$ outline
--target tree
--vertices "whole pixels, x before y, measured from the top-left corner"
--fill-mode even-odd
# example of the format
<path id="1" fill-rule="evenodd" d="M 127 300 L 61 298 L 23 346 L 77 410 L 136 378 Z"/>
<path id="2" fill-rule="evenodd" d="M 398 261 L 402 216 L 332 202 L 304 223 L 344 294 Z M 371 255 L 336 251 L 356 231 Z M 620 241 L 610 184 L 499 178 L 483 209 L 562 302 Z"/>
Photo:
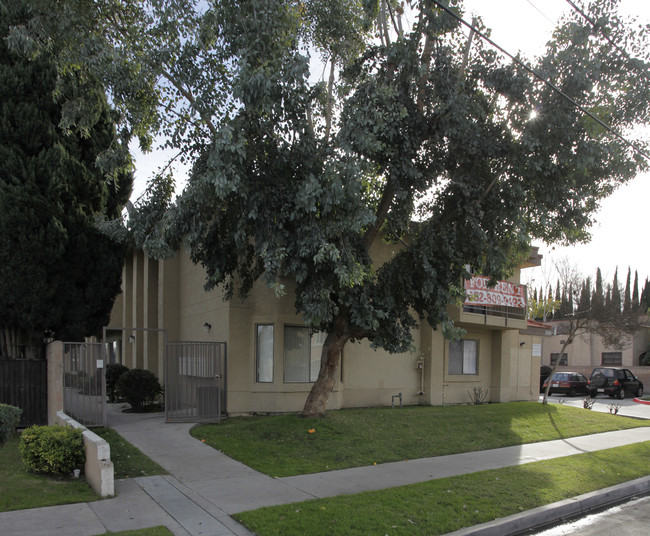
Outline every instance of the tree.
<path id="1" fill-rule="evenodd" d="M 618 268 L 616 268 L 612 284 L 611 291 L 611 305 L 614 314 L 620 314 L 622 309 L 621 299 L 620 288 L 618 281 Z"/>
<path id="2" fill-rule="evenodd" d="M 615 48 L 582 18 L 572 18 L 557 30 L 545 56 L 534 62 L 535 70 L 556 87 L 536 81 L 522 65 L 505 61 L 474 31 L 467 38 L 454 14 L 462 14 L 462 7 L 424 0 L 414 4 L 414 24 L 406 30 L 400 22 L 401 1 L 254 1 L 213 3 L 187 26 L 189 43 L 200 29 L 217 40 L 200 40 L 203 55 L 218 59 L 225 73 L 218 91 L 228 88 L 234 105 L 224 112 L 215 101 L 199 114 L 190 105 L 187 126 L 196 124 L 203 134 L 191 137 L 176 129 L 170 139 L 187 155 L 197 155 L 188 186 L 175 202 L 165 199 L 159 220 L 147 218 L 139 246 L 150 252 L 174 251 L 184 239 L 193 261 L 206 267 L 208 289 L 222 284 L 227 296 L 245 295 L 259 279 L 280 295 L 287 291 L 286 280 L 295 281 L 295 305 L 307 326 L 326 333 L 319 375 L 306 401 L 303 414 L 323 414 L 337 374 L 341 351 L 348 341 L 365 339 L 394 353 L 410 350 L 414 326 L 425 321 L 452 337 L 460 335 L 447 316 L 447 305 L 462 298 L 466 264 L 494 279 L 506 277 L 529 250 L 530 239 L 569 242 L 586 239 L 597 202 L 648 164 L 638 152 L 582 112 L 586 110 L 620 132 L 648 117 L 648 65 L 641 37 L 616 17 L 615 2 L 591 2 L 587 13 L 616 40 L 628 43 L 634 59 Z M 197 102 L 194 89 L 204 89 L 194 67 L 179 60 L 184 41 L 165 42 L 170 53 L 156 65 L 141 38 L 141 67 L 152 72 L 169 62 L 174 69 L 159 69 L 161 79 L 188 103 Z M 110 35 L 122 45 L 115 53 L 121 58 L 131 50 L 129 35 L 153 36 L 137 17 L 125 22 L 134 28 Z M 310 83 L 308 45 L 319 52 L 330 68 L 326 83 Z M 93 23 L 93 35 L 103 35 L 113 28 L 90 2 L 74 2 Z M 395 253 L 381 263 L 373 254 L 381 242 L 391 244 Z M 150 2 L 152 27 L 163 5 L 171 9 L 178 3 Z M 84 48 L 77 64 L 92 70 L 98 67 Z M 153 92 L 151 109 L 161 110 L 160 93 Z M 70 22 L 65 42 L 73 42 L 75 27 Z M 170 114 L 178 118 L 175 101 Z"/>
<path id="3" fill-rule="evenodd" d="M 45 54 L 31 61 L 8 50 L 4 39 L 12 25 L 28 20 L 28 4 L 17 2 L 5 5 L 0 18 L 0 79 L 0 213 L 0 355 L 11 356 L 38 357 L 43 338 L 53 336 L 74 340 L 96 333 L 106 324 L 115 297 L 120 291 L 121 270 L 124 248 L 111 241 L 95 227 L 94 218 L 100 215 L 117 216 L 130 193 L 132 177 L 121 172 L 111 184 L 96 167 L 96 158 L 105 149 L 116 143 L 115 128 L 101 86 L 96 85 L 92 94 L 85 95 L 103 104 L 86 135 L 66 133 L 57 127 L 61 117 L 62 106 L 52 96 L 57 80 L 57 73 L 51 57 Z"/>
<path id="4" fill-rule="evenodd" d="M 630 289 L 631 281 L 631 269 L 629 266 L 626 280 L 625 291 L 624 289 L 623 312 L 625 313 L 630 313 L 632 309 L 631 293 Z"/>
<path id="5" fill-rule="evenodd" d="M 639 310 L 639 294 L 638 275 L 638 271 L 635 271 L 634 286 L 633 285 L 632 300 L 632 310 L 635 311 L 635 312 Z"/>
<path id="6" fill-rule="evenodd" d="M 596 277 L 595 287 L 591 299 L 591 304 L 592 308 L 596 313 L 600 314 L 605 307 L 605 300 L 603 286 L 602 275 L 600 269 L 601 268 L 597 268 Z"/>

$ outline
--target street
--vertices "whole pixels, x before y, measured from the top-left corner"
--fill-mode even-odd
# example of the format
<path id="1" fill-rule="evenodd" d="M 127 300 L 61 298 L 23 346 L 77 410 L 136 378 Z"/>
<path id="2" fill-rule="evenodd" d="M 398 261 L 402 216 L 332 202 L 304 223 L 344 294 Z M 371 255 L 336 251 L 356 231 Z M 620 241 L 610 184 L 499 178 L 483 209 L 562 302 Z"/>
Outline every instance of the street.
<path id="1" fill-rule="evenodd" d="M 616 536 L 636 536 L 648 533 L 650 525 L 650 495 L 642 498 L 632 500 L 628 502 L 598 513 L 590 515 L 575 521 L 551 528 L 542 532 L 534 533 L 538 536 L 563 536 L 567 535 L 578 536 L 610 536 L 616 534 Z"/>

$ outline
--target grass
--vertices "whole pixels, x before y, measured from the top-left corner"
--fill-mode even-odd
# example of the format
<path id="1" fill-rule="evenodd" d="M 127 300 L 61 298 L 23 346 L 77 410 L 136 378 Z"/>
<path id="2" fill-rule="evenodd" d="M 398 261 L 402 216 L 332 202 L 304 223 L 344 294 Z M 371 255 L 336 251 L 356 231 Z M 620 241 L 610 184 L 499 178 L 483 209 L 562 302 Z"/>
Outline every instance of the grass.
<path id="1" fill-rule="evenodd" d="M 114 465 L 114 478 L 119 479 L 144 476 L 150 476 L 164 474 L 168 473 L 164 469 L 123 438 L 122 436 L 112 429 L 108 428 L 93 428 L 92 431 L 104 439 L 109 443 L 111 452 L 111 460 Z"/>
<path id="2" fill-rule="evenodd" d="M 408 407 L 399 409 L 381 408 L 332 411 L 323 418 L 298 418 L 294 415 L 231 418 L 217 425 L 202 425 L 191 430 L 193 436 L 251 467 L 270 476 L 289 476 L 410 459 L 482 450 L 650 425 L 650 421 L 643 421 L 556 404 L 543 405 L 536 402 L 438 407 Z"/>
<path id="3" fill-rule="evenodd" d="M 18 447 L 20 438 L 15 436 L 8 440 L 0 449 L 0 512 L 91 501 L 96 501 L 98 497 L 84 479 L 75 479 L 70 476 L 48 476 L 31 473 L 24 468 Z"/>
<path id="4" fill-rule="evenodd" d="M 322 499 L 256 510 L 233 516 L 258 536 L 328 535 L 380 534 L 392 536 L 407 535 L 434 535 L 446 533 L 627 481 L 650 474 L 650 441 L 596 452 L 442 479 L 380 491 Z"/>
<path id="5" fill-rule="evenodd" d="M 67 476 L 55 476 L 37 475 L 28 471 L 24 468 L 18 447 L 20 437 L 13 437 L 0 448 L 0 512 L 74 503 L 94 501 L 100 499 L 83 478 L 77 479 Z M 165 474 L 165 470 L 128 442 L 112 429 L 106 428 L 98 428 L 92 430 L 109 442 L 111 450 L 111 459 L 114 465 L 114 474 L 116 479 L 132 477 Z M 157 532 L 150 535 L 155 536 Z"/>

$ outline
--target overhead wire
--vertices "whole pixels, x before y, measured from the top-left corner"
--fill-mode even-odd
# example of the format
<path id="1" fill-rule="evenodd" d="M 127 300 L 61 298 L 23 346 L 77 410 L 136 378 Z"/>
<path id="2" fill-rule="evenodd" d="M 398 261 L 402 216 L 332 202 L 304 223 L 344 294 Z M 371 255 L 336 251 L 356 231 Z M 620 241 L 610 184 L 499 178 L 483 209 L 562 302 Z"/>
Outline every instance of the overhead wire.
<path id="1" fill-rule="evenodd" d="M 459 15 L 437 0 L 430 0 L 441 9 L 453 17 L 473 32 L 509 58 L 514 62 L 558 94 L 587 116 L 627 145 L 639 154 L 650 161 L 650 156 L 634 143 L 623 136 L 610 126 L 597 117 L 565 93 L 559 88 L 521 60 L 504 49 L 484 33 L 474 26 L 466 21 Z"/>
<path id="2" fill-rule="evenodd" d="M 550 18 L 539 8 L 530 0 L 526 0 L 528 4 L 532 7 L 541 15 L 548 21 L 553 25 L 555 25 L 555 22 Z"/>
<path id="3" fill-rule="evenodd" d="M 610 37 L 605 31 L 605 28 L 592 19 L 578 6 L 571 0 L 565 0 L 571 7 L 593 26 L 595 30 L 601 30 L 602 28 L 601 34 L 608 42 L 628 59 L 630 59 L 630 55 L 624 50 L 619 47 Z"/>

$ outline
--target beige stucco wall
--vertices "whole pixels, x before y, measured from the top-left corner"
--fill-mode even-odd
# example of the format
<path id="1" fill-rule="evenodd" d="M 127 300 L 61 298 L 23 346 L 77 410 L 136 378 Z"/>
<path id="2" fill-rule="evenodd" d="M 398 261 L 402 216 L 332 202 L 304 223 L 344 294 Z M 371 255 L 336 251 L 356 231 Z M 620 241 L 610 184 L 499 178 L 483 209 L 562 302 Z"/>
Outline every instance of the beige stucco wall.
<path id="1" fill-rule="evenodd" d="M 47 345 L 46 349 L 47 369 L 47 401 L 48 425 L 54 425 L 57 421 L 57 412 L 63 411 L 63 342 L 59 341 L 53 341 Z"/>
<path id="2" fill-rule="evenodd" d="M 235 299 L 225 303 L 220 289 L 204 291 L 205 273 L 201 267 L 193 264 L 185 252 L 164 261 L 147 260 L 141 252 L 135 252 L 126 259 L 123 277 L 123 292 L 113 316 L 121 315 L 122 327 L 166 329 L 170 341 L 226 341 L 228 353 L 226 383 L 227 409 L 230 414 L 289 412 L 301 410 L 313 383 L 289 383 L 284 381 L 284 326 L 302 326 L 303 322 L 294 307 L 294 287 L 290 281 L 285 281 L 286 295 L 279 299 L 262 281 L 256 283 L 246 300 Z M 464 337 L 479 340 L 478 374 L 474 375 L 450 375 L 448 371 L 449 343 L 426 323 L 414 332 L 415 350 L 406 354 L 392 355 L 385 351 L 372 349 L 367 341 L 346 344 L 342 357 L 342 370 L 328 404 L 328 408 L 390 405 L 394 395 L 402 394 L 404 404 L 456 404 L 470 402 L 469 392 L 474 386 L 487 390 L 491 401 L 526 400 L 536 398 L 539 380 L 539 364 L 530 357 L 530 346 L 520 346 L 519 325 L 504 325 L 500 319 L 493 324 L 480 315 L 463 316 L 461 326 L 468 330 Z M 123 340 L 124 363 L 131 368 L 138 366 L 151 369 L 164 380 L 162 333 L 136 333 L 136 342 L 130 345 L 126 331 Z M 272 324 L 274 328 L 274 356 L 273 383 L 256 382 L 256 331 L 259 324 Z M 373 252 L 373 258 L 385 259 L 396 252 L 387 246 Z M 208 332 L 203 328 L 206 322 L 212 326 Z M 418 369 L 419 358 L 424 366 Z"/>
<path id="3" fill-rule="evenodd" d="M 571 344 L 567 346 L 566 351 L 568 362 L 568 367 L 594 367 L 602 365 L 602 356 L 603 352 L 621 352 L 622 356 L 622 364 L 619 366 L 630 367 L 638 364 L 638 355 L 634 355 L 633 336 L 626 336 L 623 338 L 624 344 L 621 348 L 609 347 L 604 344 L 601 337 L 594 333 L 583 333 L 576 336 Z M 542 365 L 550 365 L 551 353 L 559 353 L 566 338 L 566 334 L 561 334 L 544 337 L 543 346 Z M 557 323 L 549 322 L 552 327 Z"/>

